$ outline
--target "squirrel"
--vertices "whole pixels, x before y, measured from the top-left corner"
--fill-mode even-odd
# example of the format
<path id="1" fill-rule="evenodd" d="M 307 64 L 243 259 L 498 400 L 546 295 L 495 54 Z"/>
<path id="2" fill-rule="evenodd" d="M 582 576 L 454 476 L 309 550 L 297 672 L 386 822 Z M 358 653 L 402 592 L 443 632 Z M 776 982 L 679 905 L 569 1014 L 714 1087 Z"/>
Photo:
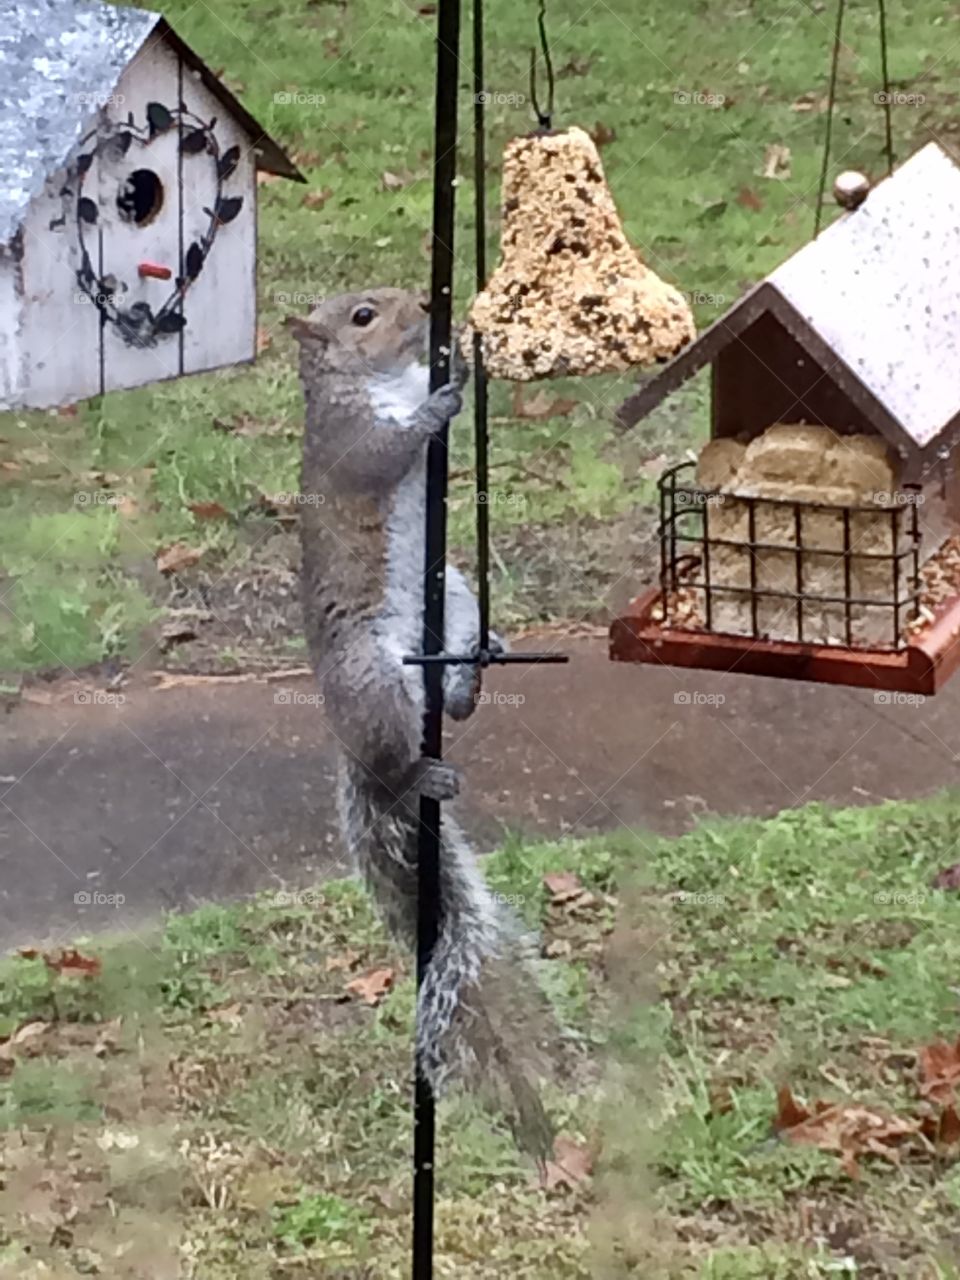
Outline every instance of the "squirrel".
<path id="1" fill-rule="evenodd" d="M 305 316 L 286 320 L 299 344 L 299 367 L 306 408 L 301 481 L 301 579 L 305 627 L 310 657 L 321 687 L 326 720 L 339 744 L 338 801 L 341 829 L 388 930 L 404 947 L 416 947 L 419 796 L 448 800 L 458 792 L 458 773 L 449 763 L 421 757 L 424 698 L 422 668 L 402 661 L 421 650 L 427 446 L 460 410 L 467 366 L 456 347 L 451 383 L 429 392 L 428 304 L 410 291 L 386 287 L 329 298 Z M 543 1163 L 552 1152 L 552 1130 L 533 1079 L 549 1062 L 538 1041 L 551 1035 L 550 1007 L 531 967 L 531 943 L 511 911 L 490 891 L 461 827 L 445 810 L 441 828 L 441 914 L 439 936 L 419 993 L 416 1061 L 436 1097 L 455 1079 L 473 1086 L 506 1116 L 519 1145 Z M 459 570 L 446 566 L 445 652 L 480 655 L 478 604 Z M 444 711 L 457 721 L 473 713 L 480 690 L 480 662 L 446 666 L 444 674 Z M 503 643 L 491 633 L 491 650 Z"/>

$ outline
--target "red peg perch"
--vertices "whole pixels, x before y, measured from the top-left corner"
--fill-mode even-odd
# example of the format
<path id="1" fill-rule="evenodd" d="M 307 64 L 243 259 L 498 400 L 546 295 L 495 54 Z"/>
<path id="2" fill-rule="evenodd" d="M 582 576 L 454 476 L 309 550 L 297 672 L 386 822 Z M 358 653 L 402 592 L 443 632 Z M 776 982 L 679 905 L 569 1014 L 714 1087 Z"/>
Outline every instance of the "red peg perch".
<path id="1" fill-rule="evenodd" d="M 149 262 L 141 262 L 138 266 L 138 273 L 141 278 L 153 278 L 163 280 L 169 280 L 172 275 L 172 270 L 168 267 Z"/>

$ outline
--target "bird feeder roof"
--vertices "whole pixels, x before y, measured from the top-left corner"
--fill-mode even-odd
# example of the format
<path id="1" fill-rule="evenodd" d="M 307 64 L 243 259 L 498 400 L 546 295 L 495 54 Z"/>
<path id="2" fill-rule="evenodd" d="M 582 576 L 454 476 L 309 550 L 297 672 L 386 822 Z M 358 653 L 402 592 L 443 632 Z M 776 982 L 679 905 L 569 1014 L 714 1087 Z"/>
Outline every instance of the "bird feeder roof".
<path id="1" fill-rule="evenodd" d="M 857 209 L 841 217 L 743 297 L 692 344 L 622 404 L 618 416 L 622 424 L 630 427 L 743 333 L 765 312 L 771 312 L 840 388 L 894 445 L 907 454 L 925 454 L 945 445 L 952 448 L 960 431 L 960 169 L 938 145 L 931 142 L 880 183 Z"/>
<path id="2" fill-rule="evenodd" d="M 0 0 L 0 244 L 7 243 L 18 229 L 31 201 L 41 192 L 48 175 L 60 167 L 94 120 L 99 104 L 107 100 L 130 62 L 150 38 L 166 40 L 249 134 L 259 168 L 303 182 L 303 178 L 294 164 L 206 65 L 174 32 L 161 14 L 99 2 L 83 3 L 79 0 Z"/>

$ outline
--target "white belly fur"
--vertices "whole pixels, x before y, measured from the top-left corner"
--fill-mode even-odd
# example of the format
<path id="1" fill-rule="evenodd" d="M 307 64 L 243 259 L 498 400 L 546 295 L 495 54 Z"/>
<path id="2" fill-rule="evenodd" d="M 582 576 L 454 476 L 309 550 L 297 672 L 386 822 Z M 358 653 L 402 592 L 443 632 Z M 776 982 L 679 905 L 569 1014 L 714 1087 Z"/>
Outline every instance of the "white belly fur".
<path id="1" fill-rule="evenodd" d="M 387 519 L 386 589 L 378 628 L 385 653 L 400 666 L 403 680 L 415 705 L 421 707 L 423 699 L 423 676 L 421 667 L 402 664 L 405 656 L 420 652 L 422 644 L 424 543 L 425 532 L 426 442 L 420 457 L 399 487 Z M 371 379 L 369 393 L 375 413 L 380 418 L 391 418 L 402 427 L 408 423 L 429 394 L 429 370 L 427 366 L 412 362 L 401 374 Z"/>
<path id="2" fill-rule="evenodd" d="M 422 644 L 424 536 L 425 530 L 426 444 L 422 456 L 400 485 L 386 524 L 387 541 L 386 584 L 379 628 L 384 649 L 402 667 L 405 683 L 418 706 L 423 698 L 423 675 L 420 667 L 402 664 L 403 657 L 421 651 Z"/>
<path id="3" fill-rule="evenodd" d="M 392 419 L 405 426 L 429 395 L 429 367 L 412 361 L 399 375 L 379 375 L 371 379 L 368 385 L 368 391 L 377 419 Z"/>

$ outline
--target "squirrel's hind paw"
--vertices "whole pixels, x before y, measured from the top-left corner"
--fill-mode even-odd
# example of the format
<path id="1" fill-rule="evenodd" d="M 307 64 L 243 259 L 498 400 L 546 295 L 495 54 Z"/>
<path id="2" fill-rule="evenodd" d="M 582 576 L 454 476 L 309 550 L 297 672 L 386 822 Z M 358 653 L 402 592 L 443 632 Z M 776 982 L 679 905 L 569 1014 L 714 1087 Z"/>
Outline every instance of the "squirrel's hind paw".
<path id="1" fill-rule="evenodd" d="M 460 776 L 456 767 L 446 762 L 432 758 L 424 757 L 416 761 L 407 778 L 407 791 L 439 801 L 448 801 L 454 799 L 459 794 Z"/>

